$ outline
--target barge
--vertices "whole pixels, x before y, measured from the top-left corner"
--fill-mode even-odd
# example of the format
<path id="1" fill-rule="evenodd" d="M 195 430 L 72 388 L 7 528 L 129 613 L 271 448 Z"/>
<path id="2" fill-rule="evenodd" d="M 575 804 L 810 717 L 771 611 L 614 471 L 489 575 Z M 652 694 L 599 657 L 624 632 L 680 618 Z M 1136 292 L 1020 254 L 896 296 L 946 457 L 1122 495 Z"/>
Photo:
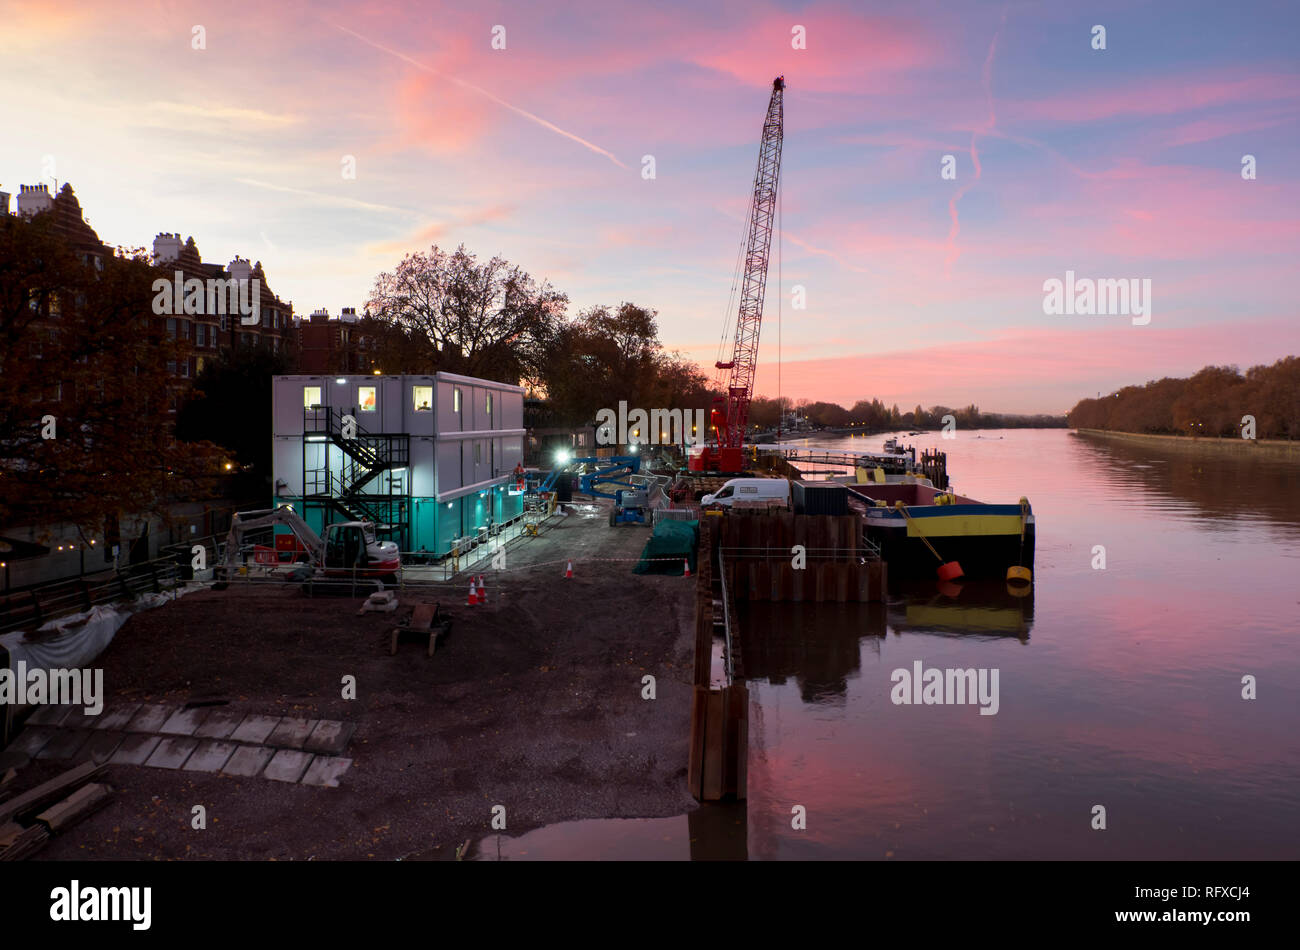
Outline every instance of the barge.
<path id="1" fill-rule="evenodd" d="M 848 491 L 865 505 L 865 533 L 880 549 L 882 558 L 886 560 L 895 576 L 933 576 L 938 565 L 957 561 L 966 577 L 1028 580 L 1032 571 L 1035 540 L 1034 515 L 1027 499 L 1021 498 L 1018 504 L 986 504 L 948 490 L 937 489 L 926 478 L 903 476 L 882 482 L 847 483 Z"/>

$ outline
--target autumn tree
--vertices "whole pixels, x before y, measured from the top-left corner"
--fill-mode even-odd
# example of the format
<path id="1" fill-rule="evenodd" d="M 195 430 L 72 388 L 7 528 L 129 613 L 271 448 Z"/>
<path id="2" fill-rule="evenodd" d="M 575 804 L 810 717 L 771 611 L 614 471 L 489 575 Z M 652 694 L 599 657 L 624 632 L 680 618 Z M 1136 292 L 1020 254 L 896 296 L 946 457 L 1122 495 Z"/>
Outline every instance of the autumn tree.
<path id="1" fill-rule="evenodd" d="M 555 323 L 564 313 L 569 299 L 545 281 L 538 283 L 526 272 L 498 256 L 482 263 L 462 245 L 449 254 L 435 246 L 427 253 L 408 254 L 394 270 L 377 276 L 366 310 L 372 319 L 402 327 L 423 351 L 420 357 L 431 360 L 437 369 L 514 383 L 538 375 L 547 342 L 554 337 Z"/>
<path id="2" fill-rule="evenodd" d="M 76 525 L 85 537 L 114 533 L 118 517 L 164 514 L 170 500 L 210 485 L 219 455 L 214 445 L 179 443 L 173 438 L 171 409 L 177 384 L 166 363 L 183 358 L 188 344 L 168 338 L 164 321 L 151 313 L 153 272 L 142 249 L 86 259 L 73 252 L 55 226 L 52 213 L 30 217 L 0 216 L 0 448 L 0 524 Z"/>

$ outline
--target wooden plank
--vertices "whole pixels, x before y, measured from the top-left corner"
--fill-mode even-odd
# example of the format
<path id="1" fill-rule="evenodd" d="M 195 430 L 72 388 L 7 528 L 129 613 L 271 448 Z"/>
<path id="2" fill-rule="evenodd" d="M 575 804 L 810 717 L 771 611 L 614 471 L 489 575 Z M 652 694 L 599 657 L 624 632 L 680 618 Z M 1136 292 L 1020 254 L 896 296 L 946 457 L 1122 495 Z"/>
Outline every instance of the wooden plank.
<path id="1" fill-rule="evenodd" d="M 725 721 L 723 713 L 722 692 L 710 690 L 707 695 L 707 708 L 705 716 L 702 787 L 702 800 L 713 801 L 721 799 L 723 792 L 723 763 L 724 727 Z"/>
<path id="2" fill-rule="evenodd" d="M 742 780 L 741 776 L 746 767 L 747 749 L 745 742 L 747 734 L 742 728 L 748 713 L 748 700 L 746 687 L 735 684 L 722 690 L 725 724 L 724 733 L 723 796 L 738 797 Z"/>
<path id="3" fill-rule="evenodd" d="M 99 783 L 88 783 L 60 802 L 37 815 L 36 820 L 46 826 L 51 834 L 57 834 L 76 824 L 108 803 L 111 797 L 111 789 L 108 785 Z"/>
<path id="4" fill-rule="evenodd" d="M 702 783 L 708 692 L 707 688 L 696 685 L 692 697 L 690 736 L 690 743 L 688 755 L 688 773 L 687 777 L 689 793 L 698 800 L 702 800 Z"/>
<path id="5" fill-rule="evenodd" d="M 0 851 L 0 861 L 14 861 L 23 860 L 43 848 L 49 837 L 47 830 L 41 825 L 37 824 L 24 830 L 9 846 Z"/>
<path id="6" fill-rule="evenodd" d="M 8 822 L 15 818 L 30 814 L 64 798 L 72 791 L 101 774 L 106 769 L 105 765 L 86 762 L 80 764 L 31 790 L 8 801 L 0 804 L 0 825 Z"/>

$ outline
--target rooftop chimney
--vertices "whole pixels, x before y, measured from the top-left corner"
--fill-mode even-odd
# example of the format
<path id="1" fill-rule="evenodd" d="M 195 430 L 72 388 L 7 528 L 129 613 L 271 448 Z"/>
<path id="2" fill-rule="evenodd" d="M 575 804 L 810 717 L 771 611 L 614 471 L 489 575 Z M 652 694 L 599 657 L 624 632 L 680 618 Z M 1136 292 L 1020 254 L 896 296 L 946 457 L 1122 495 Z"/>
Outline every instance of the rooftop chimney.
<path id="1" fill-rule="evenodd" d="M 230 277 L 240 280 L 246 280 L 250 278 L 252 268 L 248 260 L 237 257 L 227 266 L 227 271 Z"/>
<path id="2" fill-rule="evenodd" d="M 171 263 L 178 259 L 182 247 L 182 243 L 178 233 L 160 232 L 155 238 L 153 244 L 153 256 L 155 265 Z"/>
<path id="3" fill-rule="evenodd" d="M 17 209 L 19 214 L 26 216 L 33 215 L 50 209 L 53 204 L 53 199 L 49 192 L 47 185 L 42 184 L 38 185 L 21 185 L 17 201 Z"/>

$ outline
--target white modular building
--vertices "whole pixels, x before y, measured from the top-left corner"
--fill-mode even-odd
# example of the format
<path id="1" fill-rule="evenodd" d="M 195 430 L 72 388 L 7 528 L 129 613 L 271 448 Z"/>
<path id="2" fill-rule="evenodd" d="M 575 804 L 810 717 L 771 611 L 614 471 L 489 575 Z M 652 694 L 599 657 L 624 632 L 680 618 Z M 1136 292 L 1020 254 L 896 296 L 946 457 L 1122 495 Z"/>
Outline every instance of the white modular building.
<path id="1" fill-rule="evenodd" d="M 477 537 L 520 513 L 523 498 L 512 491 L 512 472 L 523 458 L 523 387 L 441 372 L 433 375 L 276 376 L 272 381 L 274 505 L 291 504 L 317 532 L 334 521 L 375 521 L 379 537 L 394 540 L 401 550 L 443 555 L 467 538 Z"/>

